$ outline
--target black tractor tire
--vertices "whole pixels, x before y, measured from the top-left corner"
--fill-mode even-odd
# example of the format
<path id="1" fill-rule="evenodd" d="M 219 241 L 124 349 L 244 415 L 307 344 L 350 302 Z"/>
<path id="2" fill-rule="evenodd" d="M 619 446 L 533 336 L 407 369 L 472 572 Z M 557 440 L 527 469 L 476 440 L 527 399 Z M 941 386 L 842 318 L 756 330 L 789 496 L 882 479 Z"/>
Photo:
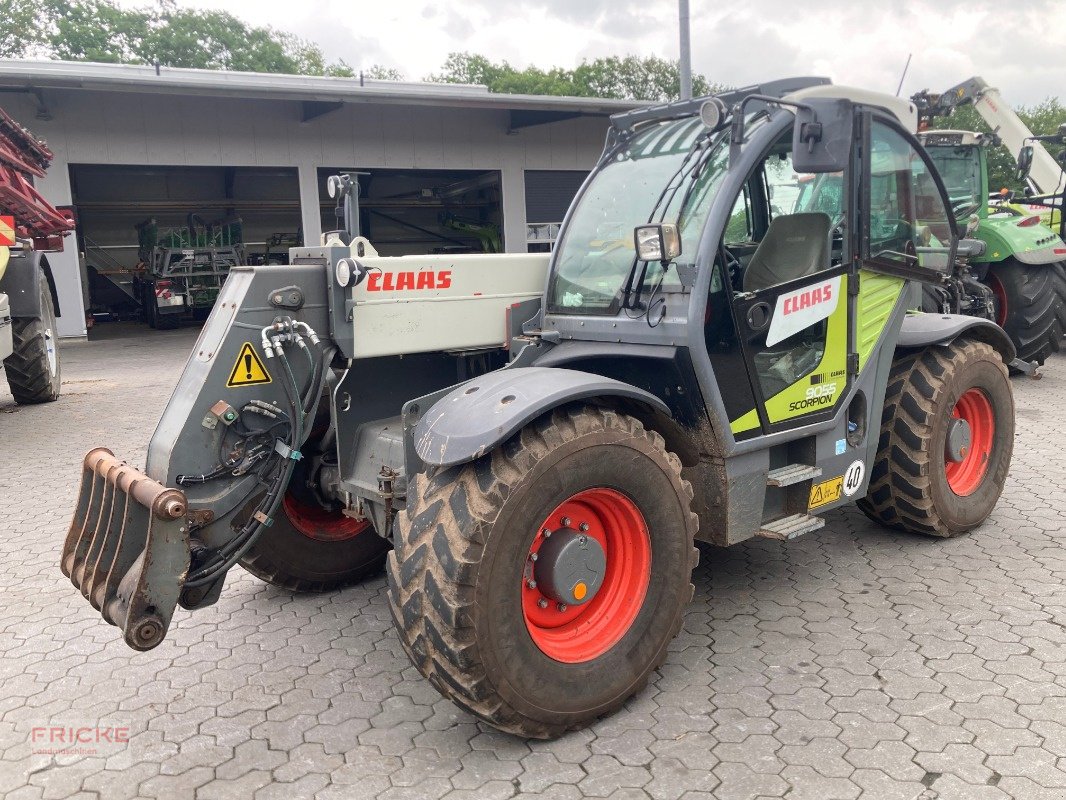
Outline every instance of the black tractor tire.
<path id="1" fill-rule="evenodd" d="M 1015 419 L 1012 389 L 1005 364 L 1000 356 L 990 345 L 962 338 L 948 347 L 934 346 L 898 355 L 891 369 L 883 413 L 878 449 L 872 468 L 868 495 L 857 504 L 868 517 L 890 528 L 942 538 L 956 537 L 983 523 L 998 501 L 1009 469 L 1013 445 Z M 990 446 L 987 458 L 981 460 L 986 466 L 972 489 L 958 495 L 948 481 L 947 433 L 959 398 L 973 389 L 984 397 L 994 422 L 988 435 Z M 979 435 L 975 426 L 972 452 L 977 449 Z"/>
<path id="2" fill-rule="evenodd" d="M 986 280 L 996 296 L 997 321 L 1006 332 L 1016 347 L 1017 357 L 1023 361 L 1043 364 L 1050 355 L 1059 351 L 1066 328 L 1066 272 L 1061 264 L 1026 265 L 1011 257 L 1003 261 L 990 265 Z"/>
<path id="3" fill-rule="evenodd" d="M 390 609 L 402 644 L 416 667 L 443 696 L 499 729 L 525 737 L 552 738 L 615 710 L 646 685 L 650 675 L 665 659 L 668 645 L 680 629 L 683 610 L 694 594 L 690 575 L 699 557 L 693 542 L 699 521 L 691 510 L 692 486 L 681 477 L 681 464 L 658 433 L 646 430 L 637 419 L 601 408 L 574 406 L 549 413 L 476 462 L 417 474 L 409 486 L 406 510 L 399 515 L 394 549 L 388 559 Z M 640 540 L 650 555 L 646 591 L 630 608 L 633 618 L 612 637 L 604 637 L 600 654 L 569 662 L 551 657 L 533 639 L 524 614 L 524 591 L 529 588 L 530 548 L 551 513 L 581 493 L 606 491 L 623 498 L 646 520 L 645 537 Z"/>
<path id="4" fill-rule="evenodd" d="M 243 568 L 266 583 L 293 592 L 325 592 L 355 584 L 381 573 L 391 544 L 377 534 L 369 523 L 359 532 L 349 538 L 334 540 L 315 538 L 308 520 L 290 517 L 290 506 L 286 503 L 279 507 L 272 525 L 267 529 L 239 562 Z M 345 518 L 337 512 L 334 524 L 343 524 Z"/>
<path id="5" fill-rule="evenodd" d="M 159 330 L 173 330 L 180 327 L 182 318 L 182 314 L 176 313 L 167 314 L 159 313 L 157 308 L 155 316 L 155 323 L 154 327 Z"/>
<path id="6" fill-rule="evenodd" d="M 18 404 L 34 404 L 54 401 L 58 399 L 61 389 L 61 365 L 57 342 L 54 306 L 47 283 L 42 279 L 40 283 L 42 314 L 40 318 L 17 318 L 12 319 L 13 352 L 3 362 L 8 383 L 13 397 Z"/>

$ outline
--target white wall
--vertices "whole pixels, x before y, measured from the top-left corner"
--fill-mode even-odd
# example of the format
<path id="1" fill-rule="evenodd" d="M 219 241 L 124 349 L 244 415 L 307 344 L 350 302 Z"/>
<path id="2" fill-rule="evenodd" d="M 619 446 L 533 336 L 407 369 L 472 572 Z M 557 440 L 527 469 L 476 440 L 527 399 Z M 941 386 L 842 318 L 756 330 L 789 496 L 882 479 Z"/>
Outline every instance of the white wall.
<path id="1" fill-rule="evenodd" d="M 352 104 L 303 124 L 300 102 L 209 98 L 49 89 L 44 96 L 52 120 L 35 119 L 36 101 L 32 96 L 7 94 L 5 109 L 48 143 L 56 156 L 47 178 L 39 183 L 44 196 L 57 205 L 71 203 L 68 164 L 115 164 L 296 167 L 299 171 L 302 214 L 306 241 L 316 244 L 320 230 L 316 169 L 346 163 L 372 168 L 501 170 L 502 176 L 505 248 L 513 252 L 525 252 L 524 169 L 590 169 L 601 151 L 607 124 L 606 118 L 581 118 L 527 128 L 508 134 L 507 111 L 413 106 Z M 58 323 L 60 336 L 82 336 L 85 330 L 76 255 L 71 250 L 49 257 L 56 274 L 63 314 Z"/>

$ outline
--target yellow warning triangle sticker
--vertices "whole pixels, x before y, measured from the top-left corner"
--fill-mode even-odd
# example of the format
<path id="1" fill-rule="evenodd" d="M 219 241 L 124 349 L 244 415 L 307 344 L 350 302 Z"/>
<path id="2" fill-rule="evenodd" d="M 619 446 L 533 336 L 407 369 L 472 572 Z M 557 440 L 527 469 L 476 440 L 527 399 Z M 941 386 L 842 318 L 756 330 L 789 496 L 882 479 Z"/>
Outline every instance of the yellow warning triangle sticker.
<path id="1" fill-rule="evenodd" d="M 271 379 L 261 359 L 250 342 L 244 342 L 226 385 L 228 388 L 271 383 Z"/>

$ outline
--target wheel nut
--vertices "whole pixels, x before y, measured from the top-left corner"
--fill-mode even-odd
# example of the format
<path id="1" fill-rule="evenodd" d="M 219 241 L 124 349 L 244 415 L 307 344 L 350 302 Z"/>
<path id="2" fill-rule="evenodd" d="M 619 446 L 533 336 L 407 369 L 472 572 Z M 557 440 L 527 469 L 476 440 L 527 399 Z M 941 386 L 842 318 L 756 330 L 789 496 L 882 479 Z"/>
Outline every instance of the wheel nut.
<path id="1" fill-rule="evenodd" d="M 563 603 L 559 602 L 561 603 L 558 603 L 557 608 L 559 612 L 564 612 L 568 609 L 567 604 Z"/>
<path id="2" fill-rule="evenodd" d="M 583 532 L 585 532 L 589 531 L 590 527 L 588 523 L 586 522 L 582 522 L 579 526 L 579 530 Z"/>
<path id="3" fill-rule="evenodd" d="M 538 607 L 542 609 L 547 608 L 548 604 L 547 600 L 543 598 L 542 598 L 538 600 Z"/>
<path id="4" fill-rule="evenodd" d="M 550 537 L 551 533 L 551 529 L 545 528 L 541 531 L 542 534 L 545 538 Z"/>
<path id="5" fill-rule="evenodd" d="M 538 554 L 536 553 L 530 553 L 530 557 L 529 555 L 530 560 L 535 562 L 538 558 Z"/>
<path id="6" fill-rule="evenodd" d="M 536 581 L 532 579 L 531 579 L 527 581 L 527 588 L 531 589 L 535 589 L 537 585 Z"/>
<path id="7" fill-rule="evenodd" d="M 571 523 L 571 519 L 568 517 L 563 517 L 561 521 L 562 526 L 565 527 L 570 527 Z"/>

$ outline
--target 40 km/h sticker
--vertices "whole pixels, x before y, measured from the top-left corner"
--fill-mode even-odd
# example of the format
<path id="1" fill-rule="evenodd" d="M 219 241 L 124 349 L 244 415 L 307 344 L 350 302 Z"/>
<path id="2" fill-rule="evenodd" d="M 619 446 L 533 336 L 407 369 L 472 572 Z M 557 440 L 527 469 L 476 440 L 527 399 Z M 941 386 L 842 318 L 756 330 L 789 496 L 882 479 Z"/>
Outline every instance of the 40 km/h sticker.
<path id="1" fill-rule="evenodd" d="M 864 463 L 860 460 L 855 460 L 848 468 L 843 477 L 843 489 L 845 494 L 849 497 L 853 496 L 859 489 L 863 483 L 864 473 Z"/>
<path id="2" fill-rule="evenodd" d="M 264 384 L 268 384 L 272 382 L 263 362 L 250 342 L 245 342 L 242 347 L 226 384 L 227 388 Z"/>

